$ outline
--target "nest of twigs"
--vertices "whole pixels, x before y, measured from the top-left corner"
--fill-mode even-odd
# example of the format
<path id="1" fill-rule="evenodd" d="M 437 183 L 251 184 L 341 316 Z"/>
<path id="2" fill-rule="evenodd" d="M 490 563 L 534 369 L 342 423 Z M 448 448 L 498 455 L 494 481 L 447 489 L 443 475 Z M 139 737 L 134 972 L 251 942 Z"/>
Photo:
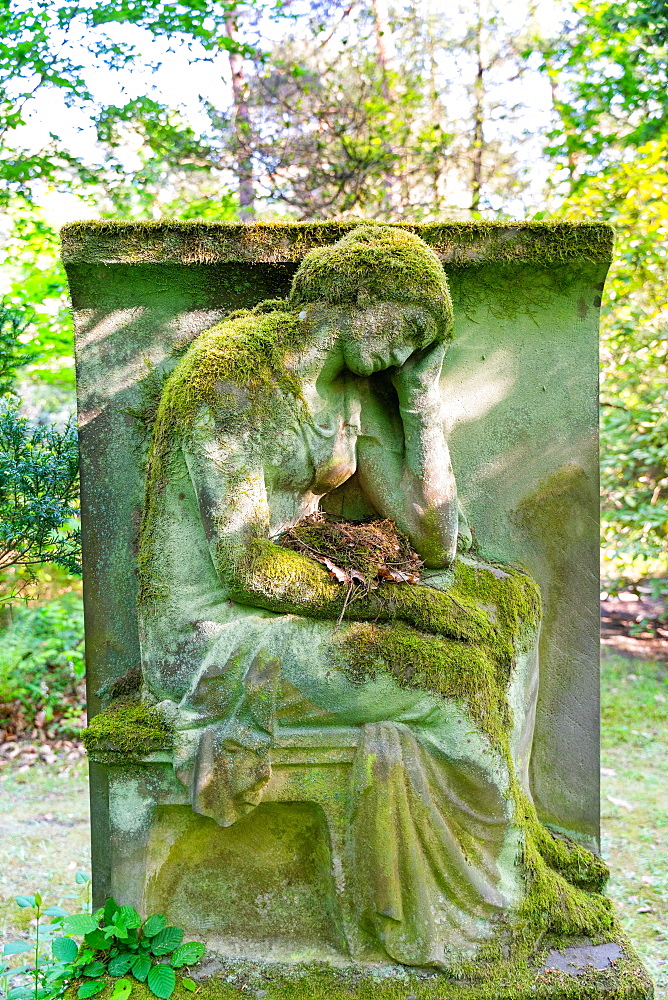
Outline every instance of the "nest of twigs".
<path id="1" fill-rule="evenodd" d="M 407 537 L 398 531 L 391 519 L 359 522 L 343 521 L 322 512 L 316 512 L 285 532 L 278 541 L 282 546 L 304 554 L 325 566 L 336 581 L 349 588 L 343 608 L 354 599 L 364 596 L 384 582 L 414 584 L 418 582 L 423 564 Z"/>

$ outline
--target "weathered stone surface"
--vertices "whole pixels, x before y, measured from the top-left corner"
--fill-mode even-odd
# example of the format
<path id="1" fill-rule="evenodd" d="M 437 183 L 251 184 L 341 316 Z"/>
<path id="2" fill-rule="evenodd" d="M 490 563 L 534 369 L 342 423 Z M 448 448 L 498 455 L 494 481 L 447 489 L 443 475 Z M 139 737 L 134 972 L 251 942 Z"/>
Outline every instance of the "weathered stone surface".
<path id="1" fill-rule="evenodd" d="M 608 243 L 606 227 L 425 227 L 424 234 L 450 263 L 457 324 L 439 388 L 437 379 L 452 324 L 449 294 L 438 258 L 402 230 L 367 226 L 332 246 L 333 227 L 110 227 L 69 228 L 66 255 L 80 326 L 78 341 L 90 689 L 107 698 L 131 686 L 141 661 L 145 698 L 175 731 L 173 752 L 145 760 L 162 738 L 148 716 L 136 719 L 138 744 L 113 733 L 120 715 L 90 729 L 97 759 L 108 764 L 110 785 L 96 791 L 109 816 L 108 881 L 95 889 L 186 923 L 223 954 L 301 962 L 350 954 L 360 962 L 398 961 L 447 969 L 478 955 L 484 942 L 525 955 L 545 933 L 611 933 L 611 917 L 598 893 L 604 867 L 574 842 L 596 846 L 597 745 L 595 331 Z M 390 516 L 410 540 L 428 567 L 421 587 L 385 582 L 352 604 L 318 562 L 274 543 L 283 531 L 314 511 L 323 493 L 322 507 L 341 516 Z M 307 247 L 288 302 L 211 327 L 229 307 L 277 296 Z M 141 574 L 139 650 L 133 573 L 138 561 Z M 336 726 L 355 732 L 351 745 L 329 741 Z M 312 742 L 289 742 L 295 726 L 311 727 Z M 102 289 L 96 251 L 115 277 Z M 536 820 L 531 795 L 544 822 L 573 841 L 553 837 Z M 540 620 L 535 579 L 545 601 L 540 649 L 537 643 Z M 533 732 L 539 651 L 541 675 L 535 741 Z M 470 524 L 480 556 L 470 554 Z"/>
<path id="2" fill-rule="evenodd" d="M 624 957 L 621 946 L 615 942 L 605 944 L 567 947 L 562 950 L 552 950 L 548 952 L 545 961 L 544 970 L 551 969 L 556 969 L 572 976 L 582 976 L 588 968 L 600 970 L 609 968 Z"/>

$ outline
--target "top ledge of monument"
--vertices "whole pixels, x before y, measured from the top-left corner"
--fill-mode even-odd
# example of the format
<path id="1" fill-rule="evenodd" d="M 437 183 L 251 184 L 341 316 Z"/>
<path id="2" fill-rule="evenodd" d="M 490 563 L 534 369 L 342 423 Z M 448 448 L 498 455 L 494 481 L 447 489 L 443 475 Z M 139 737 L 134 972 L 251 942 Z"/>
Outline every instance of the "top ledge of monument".
<path id="1" fill-rule="evenodd" d="M 333 242 L 366 221 L 336 222 L 287 222 L 227 223 L 162 221 L 140 222 L 110 221 L 68 223 L 61 231 L 62 255 L 65 264 L 151 264 L 172 263 L 190 265 L 233 263 L 298 263 L 309 249 Z M 392 223 L 417 233 L 434 249 L 443 263 L 461 267 L 498 263 L 551 266 L 573 262 L 610 264 L 614 235 L 612 227 L 604 223 L 541 222 L 518 223 L 474 221 L 420 224 Z"/>

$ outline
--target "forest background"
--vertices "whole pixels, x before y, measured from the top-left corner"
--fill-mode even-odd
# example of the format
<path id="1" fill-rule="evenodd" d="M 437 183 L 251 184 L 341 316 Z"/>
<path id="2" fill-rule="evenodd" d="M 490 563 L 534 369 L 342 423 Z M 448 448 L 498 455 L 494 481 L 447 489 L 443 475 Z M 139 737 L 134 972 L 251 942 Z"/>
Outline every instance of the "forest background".
<path id="1" fill-rule="evenodd" d="M 611 594 L 635 584 L 660 599 L 668 587 L 668 418 L 664 402 L 668 348 L 668 171 L 668 8 L 663 0 L 472 0 L 444 5 L 437 0 L 183 0 L 173 3 L 151 0 L 0 0 L 0 394 L 0 604 L 4 637 L 0 653 L 0 725 L 70 735 L 79 723 L 83 661 L 78 555 L 76 446 L 72 333 L 57 233 L 62 222 L 83 218 L 240 220 L 369 218 L 424 222 L 447 218 L 606 220 L 617 228 L 616 252 L 602 311 L 602 481 L 604 581 Z"/>

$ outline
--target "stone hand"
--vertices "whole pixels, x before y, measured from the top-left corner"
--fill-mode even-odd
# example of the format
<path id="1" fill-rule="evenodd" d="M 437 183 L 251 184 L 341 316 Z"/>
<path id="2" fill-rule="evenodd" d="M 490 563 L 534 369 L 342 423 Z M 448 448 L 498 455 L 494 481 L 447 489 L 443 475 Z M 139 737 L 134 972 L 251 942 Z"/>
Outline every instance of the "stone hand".
<path id="1" fill-rule="evenodd" d="M 438 388 L 446 347 L 442 342 L 437 342 L 424 349 L 413 352 L 409 357 L 390 377 L 398 394 L 401 407 L 409 410 L 432 409 L 435 402 L 439 400 Z"/>

